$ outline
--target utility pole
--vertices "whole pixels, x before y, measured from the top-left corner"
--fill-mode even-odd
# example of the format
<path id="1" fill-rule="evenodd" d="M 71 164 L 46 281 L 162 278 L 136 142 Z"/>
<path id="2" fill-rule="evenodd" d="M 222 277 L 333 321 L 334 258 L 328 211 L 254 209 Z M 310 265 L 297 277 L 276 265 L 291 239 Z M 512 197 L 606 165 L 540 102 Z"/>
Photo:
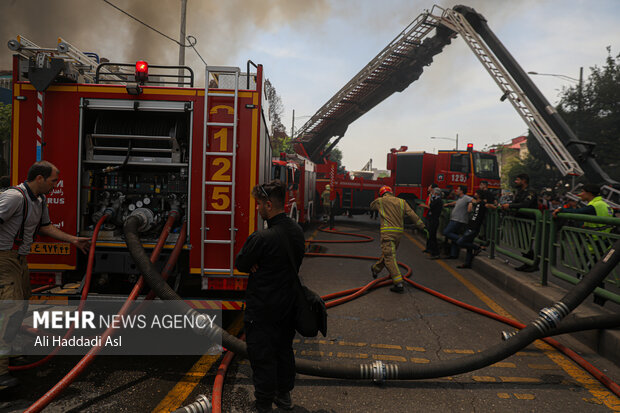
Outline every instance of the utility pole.
<path id="1" fill-rule="evenodd" d="M 458 133 L 456 133 L 456 143 L 455 141 L 456 145 L 456 151 L 458 151 Z"/>
<path id="2" fill-rule="evenodd" d="M 291 140 L 294 136 L 294 127 L 295 115 L 295 111 L 293 108 L 292 114 L 292 118 L 291 135 Z"/>
<path id="3" fill-rule="evenodd" d="M 180 34 L 179 56 L 178 65 L 183 67 L 185 64 L 185 49 L 184 45 L 186 44 L 186 18 L 187 0 L 181 0 L 181 11 Z M 184 70 L 180 68 L 178 71 L 179 77 L 179 82 L 178 86 L 182 87 L 184 82 L 184 78 L 180 77 L 184 75 Z"/>

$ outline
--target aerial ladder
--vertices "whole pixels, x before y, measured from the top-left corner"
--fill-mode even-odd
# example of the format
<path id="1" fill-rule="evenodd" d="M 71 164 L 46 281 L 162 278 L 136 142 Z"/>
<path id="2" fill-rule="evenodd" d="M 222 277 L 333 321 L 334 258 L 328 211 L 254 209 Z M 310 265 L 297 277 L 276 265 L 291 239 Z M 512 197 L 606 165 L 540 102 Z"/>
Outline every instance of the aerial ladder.
<path id="1" fill-rule="evenodd" d="M 423 13 L 412 22 L 373 59 L 309 119 L 299 130 L 294 140 L 295 150 L 318 163 L 338 144 L 351 123 L 395 92 L 401 92 L 422 74 L 424 67 L 432 64 L 433 56 L 439 53 L 458 35 L 462 37 L 502 91 L 500 101 L 509 100 L 562 175 L 582 176 L 585 172 L 591 181 L 605 182 L 601 193 L 612 206 L 620 208 L 620 184 L 604 172 L 592 154 L 594 144 L 579 139 L 534 84 L 526 73 L 489 28 L 485 18 L 473 9 L 465 6 L 456 6 L 452 9 L 435 6 L 430 10 Z"/>

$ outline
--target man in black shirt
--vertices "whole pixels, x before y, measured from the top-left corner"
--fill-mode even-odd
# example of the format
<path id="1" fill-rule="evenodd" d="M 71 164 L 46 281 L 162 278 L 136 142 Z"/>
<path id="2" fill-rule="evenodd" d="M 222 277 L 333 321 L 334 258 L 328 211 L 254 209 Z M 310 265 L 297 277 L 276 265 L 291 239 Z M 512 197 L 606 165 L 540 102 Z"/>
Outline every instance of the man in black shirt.
<path id="1" fill-rule="evenodd" d="M 294 386 L 295 372 L 295 362 L 292 344 L 295 333 L 294 321 L 295 291 L 295 278 L 302 261 L 305 249 L 303 232 L 299 225 L 284 214 L 285 187 L 278 179 L 267 184 L 255 186 L 251 192 L 257 203 L 257 209 L 262 218 L 267 220 L 268 229 L 257 231 L 250 235 L 236 258 L 236 266 L 239 271 L 250 273 L 246 294 L 246 308 L 244 318 L 247 348 L 249 359 L 253 373 L 253 382 L 255 389 L 256 405 L 258 412 L 271 412 L 273 401 L 280 409 L 289 410 L 293 408 L 290 393 Z M 285 243 L 290 244 L 293 255 L 292 259 L 297 268 L 293 269 Z"/>
<path id="2" fill-rule="evenodd" d="M 468 204 L 468 211 L 471 215 L 465 232 L 457 241 L 458 246 L 467 249 L 466 258 L 464 264 L 458 265 L 457 268 L 471 268 L 473 257 L 479 254 L 481 247 L 473 242 L 480 231 L 485 219 L 487 211 L 486 203 L 484 198 L 485 194 L 485 191 L 478 189 L 474 195 L 474 199 Z"/>
<path id="3" fill-rule="evenodd" d="M 537 195 L 533 190 L 529 189 L 529 175 L 524 173 L 516 176 L 514 183 L 517 190 L 513 202 L 509 204 L 507 203 L 502 205 L 502 209 L 507 210 L 509 209 L 516 210 L 521 208 L 538 209 L 538 202 Z M 538 266 L 526 264 L 525 263 L 515 269 L 518 271 L 529 272 L 534 272 L 538 270 Z M 531 246 L 528 252 L 521 254 L 526 258 L 531 259 L 535 258 L 535 254 Z"/>

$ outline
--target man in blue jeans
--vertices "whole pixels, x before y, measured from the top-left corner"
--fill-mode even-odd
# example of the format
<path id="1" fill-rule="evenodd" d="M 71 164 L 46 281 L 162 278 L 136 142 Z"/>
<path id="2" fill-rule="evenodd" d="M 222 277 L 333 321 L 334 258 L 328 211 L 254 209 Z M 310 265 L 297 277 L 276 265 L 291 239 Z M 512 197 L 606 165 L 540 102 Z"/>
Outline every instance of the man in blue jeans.
<path id="1" fill-rule="evenodd" d="M 464 264 L 458 265 L 457 268 L 471 268 L 472 261 L 474 256 L 478 255 L 481 249 L 479 245 L 475 244 L 474 240 L 480 231 L 485 219 L 487 211 L 486 203 L 484 198 L 485 194 L 485 191 L 478 189 L 474 195 L 474 199 L 468 204 L 468 212 L 472 214 L 464 234 L 456 241 L 457 247 L 466 248 L 467 250 L 466 258 Z"/>
<path id="2" fill-rule="evenodd" d="M 465 194 L 467 190 L 466 186 L 459 186 L 456 190 L 457 200 L 445 205 L 447 207 L 454 206 L 453 210 L 452 210 L 449 223 L 444 229 L 443 234 L 448 239 L 452 240 L 450 254 L 446 259 L 457 259 L 459 255 L 459 247 L 456 242 L 460 237 L 464 230 L 468 221 L 468 214 L 467 207 L 472 198 Z"/>

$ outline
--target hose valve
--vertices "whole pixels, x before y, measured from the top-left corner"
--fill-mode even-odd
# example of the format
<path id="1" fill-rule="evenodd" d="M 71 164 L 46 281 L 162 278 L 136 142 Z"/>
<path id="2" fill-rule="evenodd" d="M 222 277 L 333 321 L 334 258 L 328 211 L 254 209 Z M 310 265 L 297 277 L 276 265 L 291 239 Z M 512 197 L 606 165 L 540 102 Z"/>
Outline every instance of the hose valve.
<path id="1" fill-rule="evenodd" d="M 204 394 L 200 394 L 197 398 L 196 401 L 189 405 L 178 409 L 172 413 L 212 413 L 212 406 L 208 398 Z"/>

